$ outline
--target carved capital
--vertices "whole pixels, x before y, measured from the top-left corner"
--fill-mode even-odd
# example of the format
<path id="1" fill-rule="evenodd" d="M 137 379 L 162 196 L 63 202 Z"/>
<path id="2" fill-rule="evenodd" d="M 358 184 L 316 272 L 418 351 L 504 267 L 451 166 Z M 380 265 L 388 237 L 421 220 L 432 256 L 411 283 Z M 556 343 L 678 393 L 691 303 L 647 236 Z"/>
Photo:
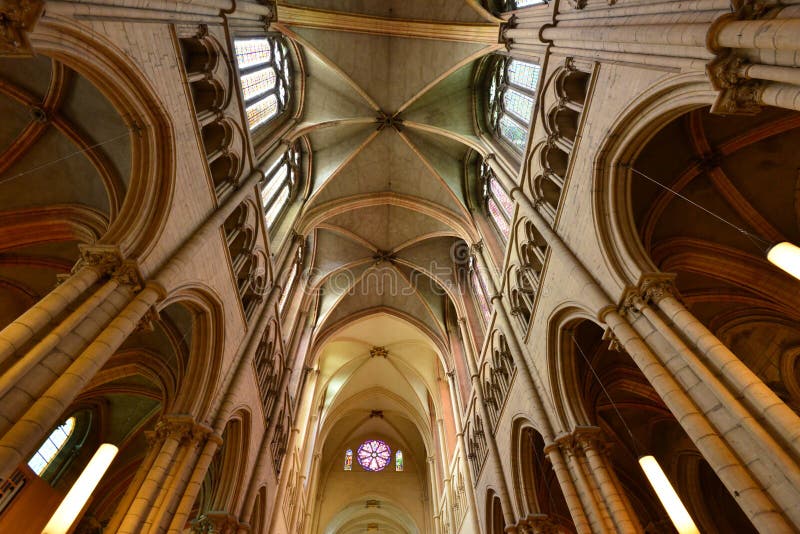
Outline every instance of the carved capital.
<path id="1" fill-rule="evenodd" d="M 136 263 L 128 260 L 123 262 L 113 271 L 112 276 L 115 279 L 122 285 L 127 285 L 132 287 L 136 292 L 144 287 L 144 282 Z"/>
<path id="2" fill-rule="evenodd" d="M 191 532 L 195 533 L 234 534 L 238 531 L 239 523 L 235 516 L 223 511 L 211 511 L 203 514 L 193 521 L 191 525 Z"/>
<path id="3" fill-rule="evenodd" d="M 675 275 L 671 274 L 655 274 L 643 277 L 639 285 L 640 293 L 645 302 L 652 302 L 657 304 L 659 301 L 668 296 L 677 297 L 677 291 L 674 283 Z"/>
<path id="4" fill-rule="evenodd" d="M 607 444 L 602 435 L 602 431 L 599 427 L 589 426 L 577 426 L 573 432 L 574 441 L 576 445 L 580 446 L 583 452 L 591 450 L 595 450 L 599 453 L 605 453 L 607 449 Z"/>
<path id="5" fill-rule="evenodd" d="M 623 296 L 619 309 L 620 314 L 631 318 L 635 318 L 646 304 L 640 293 L 639 288 L 629 288 Z"/>
<path id="6" fill-rule="evenodd" d="M 575 9 L 582 9 L 586 7 L 587 0 L 567 0 L 568 4 Z"/>
<path id="7" fill-rule="evenodd" d="M 711 113 L 729 115 L 754 115 L 760 112 L 762 108 L 762 94 L 765 86 L 759 81 L 748 80 L 720 91 L 711 109 Z"/>
<path id="8" fill-rule="evenodd" d="M 188 415 L 166 415 L 156 425 L 154 430 L 155 438 L 159 440 L 163 440 L 168 438 L 172 438 L 182 442 L 193 437 L 196 425 L 194 419 Z"/>
<path id="9" fill-rule="evenodd" d="M 122 262 L 121 254 L 116 246 L 110 245 L 86 245 L 82 244 L 78 246 L 81 256 L 80 260 L 76 264 L 72 271 L 75 272 L 85 266 L 92 267 L 104 274 L 109 273 L 116 269 Z"/>
<path id="10" fill-rule="evenodd" d="M 0 56 L 29 56 L 33 54 L 28 35 L 34 28 L 44 11 L 44 2 L 40 0 L 0 0 Z"/>

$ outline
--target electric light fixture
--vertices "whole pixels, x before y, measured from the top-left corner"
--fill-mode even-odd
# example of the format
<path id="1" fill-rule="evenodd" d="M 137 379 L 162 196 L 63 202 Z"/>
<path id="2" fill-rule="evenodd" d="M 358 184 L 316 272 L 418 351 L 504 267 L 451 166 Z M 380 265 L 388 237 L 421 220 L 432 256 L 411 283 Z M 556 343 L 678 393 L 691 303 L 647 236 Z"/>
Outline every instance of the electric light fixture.
<path id="1" fill-rule="evenodd" d="M 776 266 L 783 270 L 794 277 L 800 280 L 800 247 L 788 242 L 781 242 L 771 247 L 767 253 L 767 259 Z"/>
<path id="2" fill-rule="evenodd" d="M 676 529 L 681 534 L 700 534 L 700 532 L 671 484 L 664 473 L 656 459 L 651 455 L 639 457 L 639 463 Z"/>

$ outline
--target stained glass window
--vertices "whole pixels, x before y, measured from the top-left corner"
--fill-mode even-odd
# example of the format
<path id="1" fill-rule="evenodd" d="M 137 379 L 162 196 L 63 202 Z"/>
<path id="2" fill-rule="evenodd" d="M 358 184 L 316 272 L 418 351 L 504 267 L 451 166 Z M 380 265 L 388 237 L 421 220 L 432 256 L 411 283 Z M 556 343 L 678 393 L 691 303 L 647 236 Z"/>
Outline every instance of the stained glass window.
<path id="1" fill-rule="evenodd" d="M 352 449 L 347 449 L 345 455 L 344 470 L 347 471 L 352 471 L 353 453 Z"/>
<path id="2" fill-rule="evenodd" d="M 48 466 L 55 458 L 61 450 L 73 431 L 75 426 L 75 418 L 71 417 L 54 430 L 31 458 L 28 462 L 28 466 L 32 469 L 37 476 L 41 476 Z"/>
<path id="3" fill-rule="evenodd" d="M 402 472 L 404 468 L 403 461 L 403 454 L 401 450 L 397 450 L 395 454 L 395 471 L 400 472 Z"/>
<path id="4" fill-rule="evenodd" d="M 490 166 L 486 161 L 481 161 L 479 169 L 480 177 L 480 191 L 486 211 L 495 227 L 507 242 L 510 232 L 510 224 L 513 217 L 514 207 L 514 203 L 498 180 L 494 172 Z"/>
<path id="5" fill-rule="evenodd" d="M 508 78 L 508 82 L 519 87 L 535 92 L 538 86 L 539 78 L 541 70 L 538 65 L 532 64 L 517 60 L 510 60 L 507 71 Z"/>
<path id="6" fill-rule="evenodd" d="M 520 152 L 524 151 L 532 118 L 541 69 L 538 65 L 504 57 L 497 60 L 490 74 L 491 78 L 488 85 L 487 106 L 487 122 L 491 130 L 501 139 L 509 144 L 516 150 Z"/>
<path id="7" fill-rule="evenodd" d="M 303 263 L 303 247 L 299 246 L 296 253 L 295 251 L 294 262 L 292 265 L 292 269 L 283 287 L 283 293 L 278 303 L 278 310 L 283 313 L 283 308 L 289 299 L 289 295 L 291 295 L 297 275 L 300 271 L 300 267 Z"/>
<path id="8" fill-rule="evenodd" d="M 491 316 L 491 311 L 485 289 L 479 275 L 474 257 L 470 257 L 470 281 L 472 291 L 481 313 L 485 322 L 488 322 Z"/>
<path id="9" fill-rule="evenodd" d="M 287 109 L 292 79 L 291 65 L 284 41 L 279 37 L 267 37 L 263 38 L 238 40 L 234 42 L 248 126 L 252 130 L 270 121 Z"/>
<path id="10" fill-rule="evenodd" d="M 366 470 L 376 472 L 383 470 L 388 465 L 391 460 L 391 450 L 387 444 L 381 440 L 373 439 L 366 441 L 360 445 L 357 451 L 357 458 L 360 465 Z"/>
<path id="11" fill-rule="evenodd" d="M 261 185 L 261 197 L 267 229 L 272 228 L 283 212 L 285 208 L 291 200 L 297 188 L 297 182 L 300 171 L 300 150 L 299 143 L 295 143 L 271 169 L 267 172 L 267 176 Z"/>

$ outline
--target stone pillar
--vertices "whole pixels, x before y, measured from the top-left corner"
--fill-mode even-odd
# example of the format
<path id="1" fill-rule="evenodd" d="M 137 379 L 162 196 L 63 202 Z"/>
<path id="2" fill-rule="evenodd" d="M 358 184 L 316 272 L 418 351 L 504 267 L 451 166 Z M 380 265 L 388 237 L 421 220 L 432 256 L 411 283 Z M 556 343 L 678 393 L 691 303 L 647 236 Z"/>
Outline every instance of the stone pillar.
<path id="1" fill-rule="evenodd" d="M 454 418 L 458 442 L 461 450 L 456 452 L 459 458 L 459 468 L 461 472 L 461 476 L 466 480 L 465 489 L 467 496 L 469 510 L 469 514 L 472 525 L 472 532 L 478 534 L 481 532 L 480 523 L 477 512 L 477 503 L 474 492 L 474 483 L 472 476 L 466 457 L 468 449 L 466 443 L 466 439 L 464 435 L 462 420 L 463 411 L 458 400 L 457 386 L 455 382 L 455 371 L 451 370 L 447 373 L 451 402 L 453 406 Z"/>
<path id="2" fill-rule="evenodd" d="M 139 322 L 158 299 L 160 293 L 150 286 L 141 291 L 46 391 L 0 440 L 0 478 L 6 478 L 13 472 L 17 465 L 30 455 L 51 429 L 63 416 L 64 412 L 88 383 L 134 330 Z"/>
<path id="3" fill-rule="evenodd" d="M 68 306 L 76 302 L 85 291 L 100 279 L 101 274 L 105 271 L 104 266 L 83 263 L 77 266 L 77 270 L 70 276 L 18 318 L 0 331 L 0 365 L 2 365 L 33 337 L 38 334 L 61 314 L 65 311 Z"/>
<path id="4" fill-rule="evenodd" d="M 466 324 L 466 318 L 459 317 L 458 321 L 462 339 L 464 343 L 467 363 L 469 367 L 476 407 L 481 417 L 487 426 L 487 443 L 489 450 L 490 459 L 495 468 L 498 482 L 498 492 L 503 510 L 506 525 L 514 525 L 514 512 L 510 498 L 509 485 L 506 479 L 500 454 L 495 440 L 492 419 L 489 414 L 484 395 L 483 388 L 477 366 L 477 361 Z"/>
<path id="5" fill-rule="evenodd" d="M 195 464 L 170 523 L 168 532 L 173 533 L 178 533 L 183 532 L 184 527 L 192 507 L 198 495 L 209 466 L 213 460 L 215 454 L 224 441 L 218 434 L 214 432 L 207 435 L 203 447 L 202 451 Z"/>
<path id="6" fill-rule="evenodd" d="M 195 423 L 190 432 L 185 435 L 181 442 L 181 449 L 175 457 L 180 457 L 180 462 L 173 462 L 173 472 L 169 486 L 164 488 L 163 494 L 154 508 L 155 513 L 151 513 L 152 524 L 149 520 L 145 522 L 145 529 L 155 533 L 160 533 L 165 531 L 176 513 L 176 509 L 185 494 L 190 478 L 197 472 L 198 462 L 206 456 L 197 457 L 198 448 L 203 447 L 207 437 L 213 435 L 213 430 L 205 425 Z M 221 444 L 221 438 L 209 440 Z"/>
<path id="7" fill-rule="evenodd" d="M 567 468 L 575 481 L 576 489 L 583 505 L 582 508 L 588 512 L 592 532 L 613 532 L 614 528 L 609 514 L 602 502 L 598 501 L 599 493 L 588 477 L 581 461 L 582 451 L 574 442 L 574 437 L 569 434 L 563 434 L 555 439 L 555 446 L 561 450 Z"/>
<path id="8" fill-rule="evenodd" d="M 606 446 L 601 437 L 601 429 L 596 427 L 577 427 L 573 433 L 577 444 L 581 449 L 588 463 L 588 473 L 593 477 L 617 531 L 643 533 L 642 528 L 627 498 L 614 473 L 609 461 Z"/>
<path id="9" fill-rule="evenodd" d="M 608 310 L 601 314 L 601 320 L 608 324 L 616 340 L 630 356 L 709 464 L 737 501 L 754 526 L 761 532 L 780 533 L 794 532 L 794 529 L 763 489 L 755 480 L 728 445 L 711 425 L 705 415 L 700 412 L 673 376 L 660 362 L 623 316 L 615 310 Z"/>
<path id="10" fill-rule="evenodd" d="M 446 506 L 446 511 L 441 513 L 446 513 L 449 524 L 455 529 L 456 527 L 452 509 L 453 496 L 452 483 L 452 478 L 450 475 L 449 466 L 447 462 L 447 457 L 445 439 L 444 421 L 439 417 L 437 420 L 437 430 L 439 437 L 439 452 L 442 470 L 446 475 L 443 481 L 444 485 L 444 489 L 448 506 Z M 455 407 L 453 412 L 455 415 Z"/>
<path id="11" fill-rule="evenodd" d="M 158 423 L 152 436 L 156 443 L 160 443 L 159 451 L 154 461 L 146 473 L 144 482 L 140 486 L 117 531 L 119 534 L 138 533 L 144 530 L 142 524 L 150 512 L 159 492 L 162 488 L 175 459 L 180 445 L 187 434 L 191 433 L 194 426 L 194 420 L 190 416 L 182 415 L 166 416 Z"/>

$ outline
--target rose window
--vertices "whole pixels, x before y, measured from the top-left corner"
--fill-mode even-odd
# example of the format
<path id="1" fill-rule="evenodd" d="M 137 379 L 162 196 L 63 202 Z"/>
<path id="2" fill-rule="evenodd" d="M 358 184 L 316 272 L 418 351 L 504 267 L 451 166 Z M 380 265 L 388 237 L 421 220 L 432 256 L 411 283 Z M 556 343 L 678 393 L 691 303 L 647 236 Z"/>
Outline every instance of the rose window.
<path id="1" fill-rule="evenodd" d="M 357 458 L 360 465 L 366 470 L 375 472 L 383 470 L 389 463 L 391 459 L 391 449 L 386 443 L 380 440 L 368 440 L 359 446 L 357 453 Z"/>

